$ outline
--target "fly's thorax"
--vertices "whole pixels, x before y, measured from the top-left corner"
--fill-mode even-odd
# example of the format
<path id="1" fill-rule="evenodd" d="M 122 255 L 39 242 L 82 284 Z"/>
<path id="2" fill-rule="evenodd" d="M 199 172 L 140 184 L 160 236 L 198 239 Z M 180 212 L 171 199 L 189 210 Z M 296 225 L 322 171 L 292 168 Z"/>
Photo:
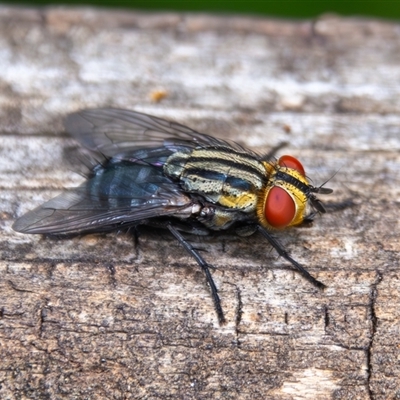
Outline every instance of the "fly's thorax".
<path id="1" fill-rule="evenodd" d="M 174 153 L 168 158 L 163 167 L 164 174 L 174 179 L 180 179 L 181 175 L 190 156 L 191 151 L 189 150 L 187 151 L 178 151 Z"/>
<path id="2" fill-rule="evenodd" d="M 184 191 L 202 196 L 205 200 L 228 209 L 249 213 L 256 212 L 258 195 L 267 180 L 267 173 L 263 164 L 250 154 L 238 152 L 229 147 L 220 147 L 199 148 L 193 150 L 189 153 L 176 153 L 170 156 L 164 167 L 164 173 L 173 178 L 179 180 L 181 186 Z"/>
<path id="3" fill-rule="evenodd" d="M 299 162 L 300 167 L 293 166 L 293 168 L 279 165 L 279 161 L 275 163 L 269 163 L 265 162 L 266 169 L 270 171 L 270 177 L 266 186 L 262 189 L 257 206 L 257 214 L 259 222 L 263 227 L 271 229 L 282 229 L 301 224 L 305 218 L 310 185 L 305 175 L 304 170 Z"/>
<path id="4" fill-rule="evenodd" d="M 236 222 L 236 217 L 235 219 L 236 214 L 231 211 L 224 208 L 223 209 L 207 206 L 202 209 L 202 210 L 198 219 L 204 225 L 213 230 L 223 230 L 227 229 L 231 226 Z"/>

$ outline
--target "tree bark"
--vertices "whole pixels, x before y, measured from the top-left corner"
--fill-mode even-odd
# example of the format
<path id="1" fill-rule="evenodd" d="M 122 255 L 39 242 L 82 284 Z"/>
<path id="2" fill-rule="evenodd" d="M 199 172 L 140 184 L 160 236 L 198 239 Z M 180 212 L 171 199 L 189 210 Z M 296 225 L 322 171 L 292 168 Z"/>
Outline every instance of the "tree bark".
<path id="1" fill-rule="evenodd" d="M 400 307 L 399 243 L 400 165 L 400 24 L 380 21 L 326 16 L 313 21 L 283 21 L 263 18 L 181 14 L 150 14 L 82 8 L 25 9 L 0 6 L 0 198 L 0 279 L 0 397 L 6 399 L 76 398 L 289 399 L 392 399 L 400 397 Z M 138 235 L 115 233 L 56 240 L 13 232 L 12 220 L 59 193 L 62 188 L 77 186 L 83 179 L 72 172 L 66 158 L 73 144 L 63 130 L 62 120 L 68 112 L 99 105 L 128 108 L 180 122 L 199 131 L 238 142 L 263 154 L 283 141 L 290 144 L 282 151 L 300 158 L 314 184 L 334 188 L 332 196 L 318 196 L 327 203 L 351 199 L 356 205 L 317 217 L 311 228 L 292 229 L 276 235 L 292 256 L 328 287 L 323 291 L 313 288 L 257 234 L 245 239 L 227 235 L 191 239 L 215 268 L 213 272 L 228 323 L 219 325 L 205 278 L 197 265 L 168 233 L 147 230 Z"/>

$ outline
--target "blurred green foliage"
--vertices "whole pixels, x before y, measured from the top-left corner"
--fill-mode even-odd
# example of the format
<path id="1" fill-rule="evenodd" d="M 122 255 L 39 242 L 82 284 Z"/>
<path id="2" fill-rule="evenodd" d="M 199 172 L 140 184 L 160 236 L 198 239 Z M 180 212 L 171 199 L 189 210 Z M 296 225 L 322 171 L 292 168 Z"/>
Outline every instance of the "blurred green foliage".
<path id="1" fill-rule="evenodd" d="M 324 13 L 335 13 L 341 15 L 372 16 L 381 18 L 396 19 L 400 19 L 400 0 L 271 0 L 230 0 L 192 0 L 190 1 L 180 0 L 87 0 L 83 1 L 71 0 L 58 1 L 44 0 L 21 0 L 11 4 L 40 5 L 56 4 L 75 5 L 94 5 L 104 7 L 117 7 L 157 11 L 188 11 L 222 13 L 251 14 L 266 15 L 281 17 L 298 18 L 308 18 L 315 17 Z"/>

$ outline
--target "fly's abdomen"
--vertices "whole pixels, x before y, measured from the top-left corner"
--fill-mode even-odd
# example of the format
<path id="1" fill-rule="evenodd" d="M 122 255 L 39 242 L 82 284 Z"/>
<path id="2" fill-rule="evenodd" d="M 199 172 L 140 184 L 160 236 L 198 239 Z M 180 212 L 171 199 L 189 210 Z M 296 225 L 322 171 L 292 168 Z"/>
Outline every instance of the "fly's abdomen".
<path id="1" fill-rule="evenodd" d="M 188 154 L 178 152 L 171 156 L 167 161 L 164 167 L 164 171 L 167 175 L 179 180 L 182 188 L 186 192 L 199 194 L 212 203 L 234 210 L 246 212 L 252 212 L 256 209 L 258 193 L 266 179 L 267 174 L 264 165 L 249 154 L 235 152 L 231 148 L 220 147 L 216 148 L 210 148 L 196 149 Z"/>
<path id="2" fill-rule="evenodd" d="M 160 190 L 160 185 L 170 182 L 168 178 L 163 175 L 162 169 L 151 166 L 140 165 L 122 161 L 115 162 L 111 162 L 94 171 L 94 175 L 88 182 L 86 186 L 89 195 L 103 206 L 107 203 L 109 209 L 122 208 L 134 208 L 141 205 L 146 202 Z"/>

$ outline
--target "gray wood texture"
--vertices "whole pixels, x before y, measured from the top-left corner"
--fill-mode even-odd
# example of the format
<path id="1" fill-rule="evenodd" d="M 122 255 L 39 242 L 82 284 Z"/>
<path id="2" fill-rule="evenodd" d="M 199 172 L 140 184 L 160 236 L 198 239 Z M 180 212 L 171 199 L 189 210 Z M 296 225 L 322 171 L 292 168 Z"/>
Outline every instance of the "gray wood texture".
<path id="1" fill-rule="evenodd" d="M 400 154 L 400 23 L 326 16 L 313 21 L 286 21 L 248 17 L 176 14 L 146 14 L 134 12 L 71 8 L 24 9 L 0 6 L 0 398 L 5 399 L 47 398 L 112 399 L 391 399 L 400 398 L 400 274 L 399 270 Z M 98 105 L 129 108 L 180 122 L 200 131 L 232 139 L 263 153 L 284 140 L 290 143 L 282 152 L 298 156 L 315 184 L 327 183 L 335 192 L 323 200 L 332 202 L 353 199 L 357 206 L 318 217 L 311 228 L 295 229 L 276 235 L 293 256 L 328 287 L 321 292 L 304 280 L 259 236 L 192 239 L 216 268 L 212 273 L 220 292 L 228 324 L 219 326 L 205 278 L 195 263 L 166 232 L 143 232 L 137 242 L 128 234 L 93 235 L 58 241 L 11 231 L 12 220 L 68 187 L 77 186 L 83 179 L 72 172 L 65 156 L 72 144 L 63 131 L 62 121 L 66 113 Z"/>

